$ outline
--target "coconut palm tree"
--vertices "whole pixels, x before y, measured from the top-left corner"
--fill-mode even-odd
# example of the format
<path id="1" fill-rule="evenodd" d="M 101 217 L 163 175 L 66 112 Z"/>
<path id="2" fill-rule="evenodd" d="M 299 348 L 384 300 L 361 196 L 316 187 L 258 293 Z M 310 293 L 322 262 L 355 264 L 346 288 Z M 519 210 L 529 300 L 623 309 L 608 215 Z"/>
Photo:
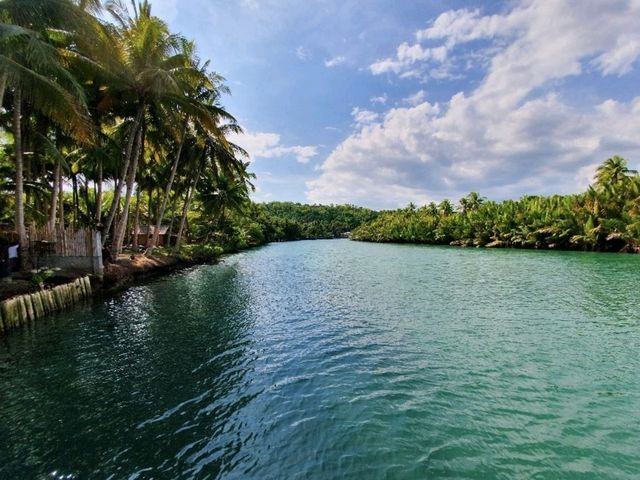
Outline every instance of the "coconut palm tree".
<path id="1" fill-rule="evenodd" d="M 87 141 L 91 135 L 83 89 L 67 68 L 67 60 L 72 52 L 58 39 L 66 37 L 64 29 L 71 24 L 78 25 L 78 19 L 85 18 L 72 3 L 62 0 L 3 0 L 0 4 L 0 46 L 0 105 L 8 87 L 12 93 L 12 127 L 14 140 L 15 180 L 15 223 L 21 249 L 21 258 L 24 265 L 28 260 L 28 240 L 26 231 L 24 211 L 24 168 L 23 117 L 26 107 L 37 111 L 49 118 L 80 141 Z"/>
<path id="2" fill-rule="evenodd" d="M 149 238 L 147 247 L 149 254 L 157 243 L 160 229 L 165 213 L 182 153 L 188 130 L 193 129 L 196 136 L 208 137 L 209 141 L 220 145 L 224 149 L 230 148 L 225 136 L 229 130 L 240 131 L 235 119 L 219 105 L 218 101 L 221 91 L 229 91 L 223 83 L 223 78 L 216 74 L 209 75 L 207 72 L 208 62 L 200 66 L 194 55 L 194 49 L 192 44 L 187 44 L 184 54 L 192 66 L 187 77 L 179 77 L 184 91 L 185 97 L 191 100 L 192 106 L 196 108 L 197 115 L 183 114 L 185 118 L 179 118 L 176 123 L 183 126 L 178 140 L 177 148 L 165 188 L 163 199 L 158 212 L 153 236 Z M 219 125 L 222 121 L 227 122 L 224 126 Z M 227 161 L 229 156 L 220 158 Z M 223 168 L 228 168 L 226 161 Z M 165 118 L 172 118 L 168 114 Z M 182 108 L 178 114 L 182 114 Z"/>
<path id="3" fill-rule="evenodd" d="M 215 106 L 203 104 L 192 92 L 190 85 L 206 84 L 206 78 L 193 57 L 193 45 L 181 36 L 170 33 L 166 23 L 151 14 L 151 5 L 146 1 L 133 5 L 133 16 L 119 1 L 109 1 L 107 7 L 118 27 L 115 33 L 119 61 L 116 65 L 112 83 L 108 88 L 107 95 L 121 100 L 129 118 L 129 132 L 120 172 L 114 191 L 114 197 L 105 226 L 105 231 L 109 233 L 125 186 L 126 190 L 122 214 L 112 236 L 112 249 L 115 254 L 121 253 L 131 200 L 137 175 L 138 159 L 143 156 L 146 144 L 143 132 L 153 115 L 162 115 L 167 118 L 182 118 L 179 124 L 186 125 L 191 121 L 197 122 L 209 131 L 218 133 L 218 117 L 227 112 Z M 182 133 L 185 129 L 181 128 L 178 136 L 178 152 Z M 174 160 L 177 168 L 180 155 L 176 155 Z"/>
<path id="4" fill-rule="evenodd" d="M 639 173 L 635 170 L 630 170 L 625 159 L 616 155 L 606 160 L 597 168 L 595 180 L 596 180 L 596 186 L 602 189 L 606 188 L 608 186 L 612 186 L 613 188 L 624 187 L 627 183 L 631 175 Z"/>
<path id="5" fill-rule="evenodd" d="M 199 196 L 204 213 L 212 219 L 211 225 L 215 228 L 220 229 L 224 223 L 226 210 L 241 211 L 248 205 L 250 192 L 255 188 L 251 181 L 256 176 L 247 171 L 248 163 L 243 163 L 243 174 L 232 176 L 208 171 L 206 175 L 206 179 Z"/>

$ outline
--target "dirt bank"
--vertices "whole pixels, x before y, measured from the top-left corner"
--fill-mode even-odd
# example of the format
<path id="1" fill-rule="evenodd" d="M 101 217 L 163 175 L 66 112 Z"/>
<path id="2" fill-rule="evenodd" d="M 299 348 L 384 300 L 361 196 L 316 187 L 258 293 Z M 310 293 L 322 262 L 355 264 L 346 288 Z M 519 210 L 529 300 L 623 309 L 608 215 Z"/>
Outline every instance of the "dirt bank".
<path id="1" fill-rule="evenodd" d="M 102 290 L 108 293 L 116 291 L 131 285 L 138 281 L 169 273 L 179 269 L 202 263 L 209 263 L 215 260 L 213 258 L 206 261 L 200 260 L 188 260 L 173 256 L 146 256 L 142 254 L 134 255 L 122 255 L 117 259 L 117 263 L 111 263 L 105 266 L 105 271 L 102 283 Z"/>

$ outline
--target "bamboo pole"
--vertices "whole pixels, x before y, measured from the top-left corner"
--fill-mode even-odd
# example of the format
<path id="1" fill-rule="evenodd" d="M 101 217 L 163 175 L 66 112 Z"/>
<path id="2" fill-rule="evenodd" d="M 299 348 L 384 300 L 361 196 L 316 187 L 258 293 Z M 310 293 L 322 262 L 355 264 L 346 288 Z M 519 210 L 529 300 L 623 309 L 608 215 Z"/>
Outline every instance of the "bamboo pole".
<path id="1" fill-rule="evenodd" d="M 0 334 L 23 325 L 28 324 L 55 312 L 63 310 L 90 297 L 92 292 L 89 276 L 85 276 L 76 279 L 72 282 L 57 286 L 53 288 L 19 296 L 0 302 Z"/>

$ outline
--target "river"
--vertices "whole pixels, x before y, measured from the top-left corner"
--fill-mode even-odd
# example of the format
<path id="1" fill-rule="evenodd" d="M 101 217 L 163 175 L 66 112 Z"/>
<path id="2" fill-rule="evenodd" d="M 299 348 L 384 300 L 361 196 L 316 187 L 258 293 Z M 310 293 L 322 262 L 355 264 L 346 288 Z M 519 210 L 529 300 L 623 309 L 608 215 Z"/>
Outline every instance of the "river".
<path id="1" fill-rule="evenodd" d="M 585 478 L 640 478 L 640 256 L 568 252 L 468 249 L 443 247 L 367 244 L 342 239 L 273 244 L 227 257 L 220 265 L 196 267 L 129 289 L 114 297 L 85 305 L 0 339 L 0 478 L 199 478 L 262 479 Z"/>

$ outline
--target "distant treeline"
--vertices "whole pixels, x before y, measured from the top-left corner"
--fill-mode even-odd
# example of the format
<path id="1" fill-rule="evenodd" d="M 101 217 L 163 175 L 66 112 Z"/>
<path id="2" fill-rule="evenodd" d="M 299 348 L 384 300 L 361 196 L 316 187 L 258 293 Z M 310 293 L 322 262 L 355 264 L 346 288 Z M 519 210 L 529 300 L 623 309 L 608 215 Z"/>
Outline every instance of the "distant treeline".
<path id="1" fill-rule="evenodd" d="M 232 242 L 228 249 L 242 248 L 274 241 L 288 241 L 293 240 L 337 238 L 363 224 L 374 220 L 379 213 L 369 209 L 357 207 L 350 205 L 308 205 L 290 202 L 272 202 L 270 203 L 253 203 L 240 213 L 232 213 L 224 224 L 224 228 L 221 233 L 225 238 L 226 243 Z"/>
<path id="2" fill-rule="evenodd" d="M 339 237 L 364 223 L 372 221 L 377 217 L 378 213 L 372 210 L 351 205 L 310 205 L 288 202 L 273 202 L 263 204 L 265 211 L 273 217 L 290 221 L 299 227 L 295 235 L 300 239 L 318 239 Z"/>
<path id="3" fill-rule="evenodd" d="M 594 184 L 583 193 L 574 195 L 526 196 L 518 200 L 509 200 L 501 202 L 489 201 L 474 192 L 461 199 L 456 207 L 448 200 L 418 208 L 412 204 L 403 209 L 381 213 L 376 219 L 360 226 L 352 232 L 352 239 L 365 241 L 496 247 L 547 248 L 607 251 L 640 251 L 640 178 L 636 171 L 629 170 L 625 159 L 615 156 L 605 161 L 598 169 Z"/>

